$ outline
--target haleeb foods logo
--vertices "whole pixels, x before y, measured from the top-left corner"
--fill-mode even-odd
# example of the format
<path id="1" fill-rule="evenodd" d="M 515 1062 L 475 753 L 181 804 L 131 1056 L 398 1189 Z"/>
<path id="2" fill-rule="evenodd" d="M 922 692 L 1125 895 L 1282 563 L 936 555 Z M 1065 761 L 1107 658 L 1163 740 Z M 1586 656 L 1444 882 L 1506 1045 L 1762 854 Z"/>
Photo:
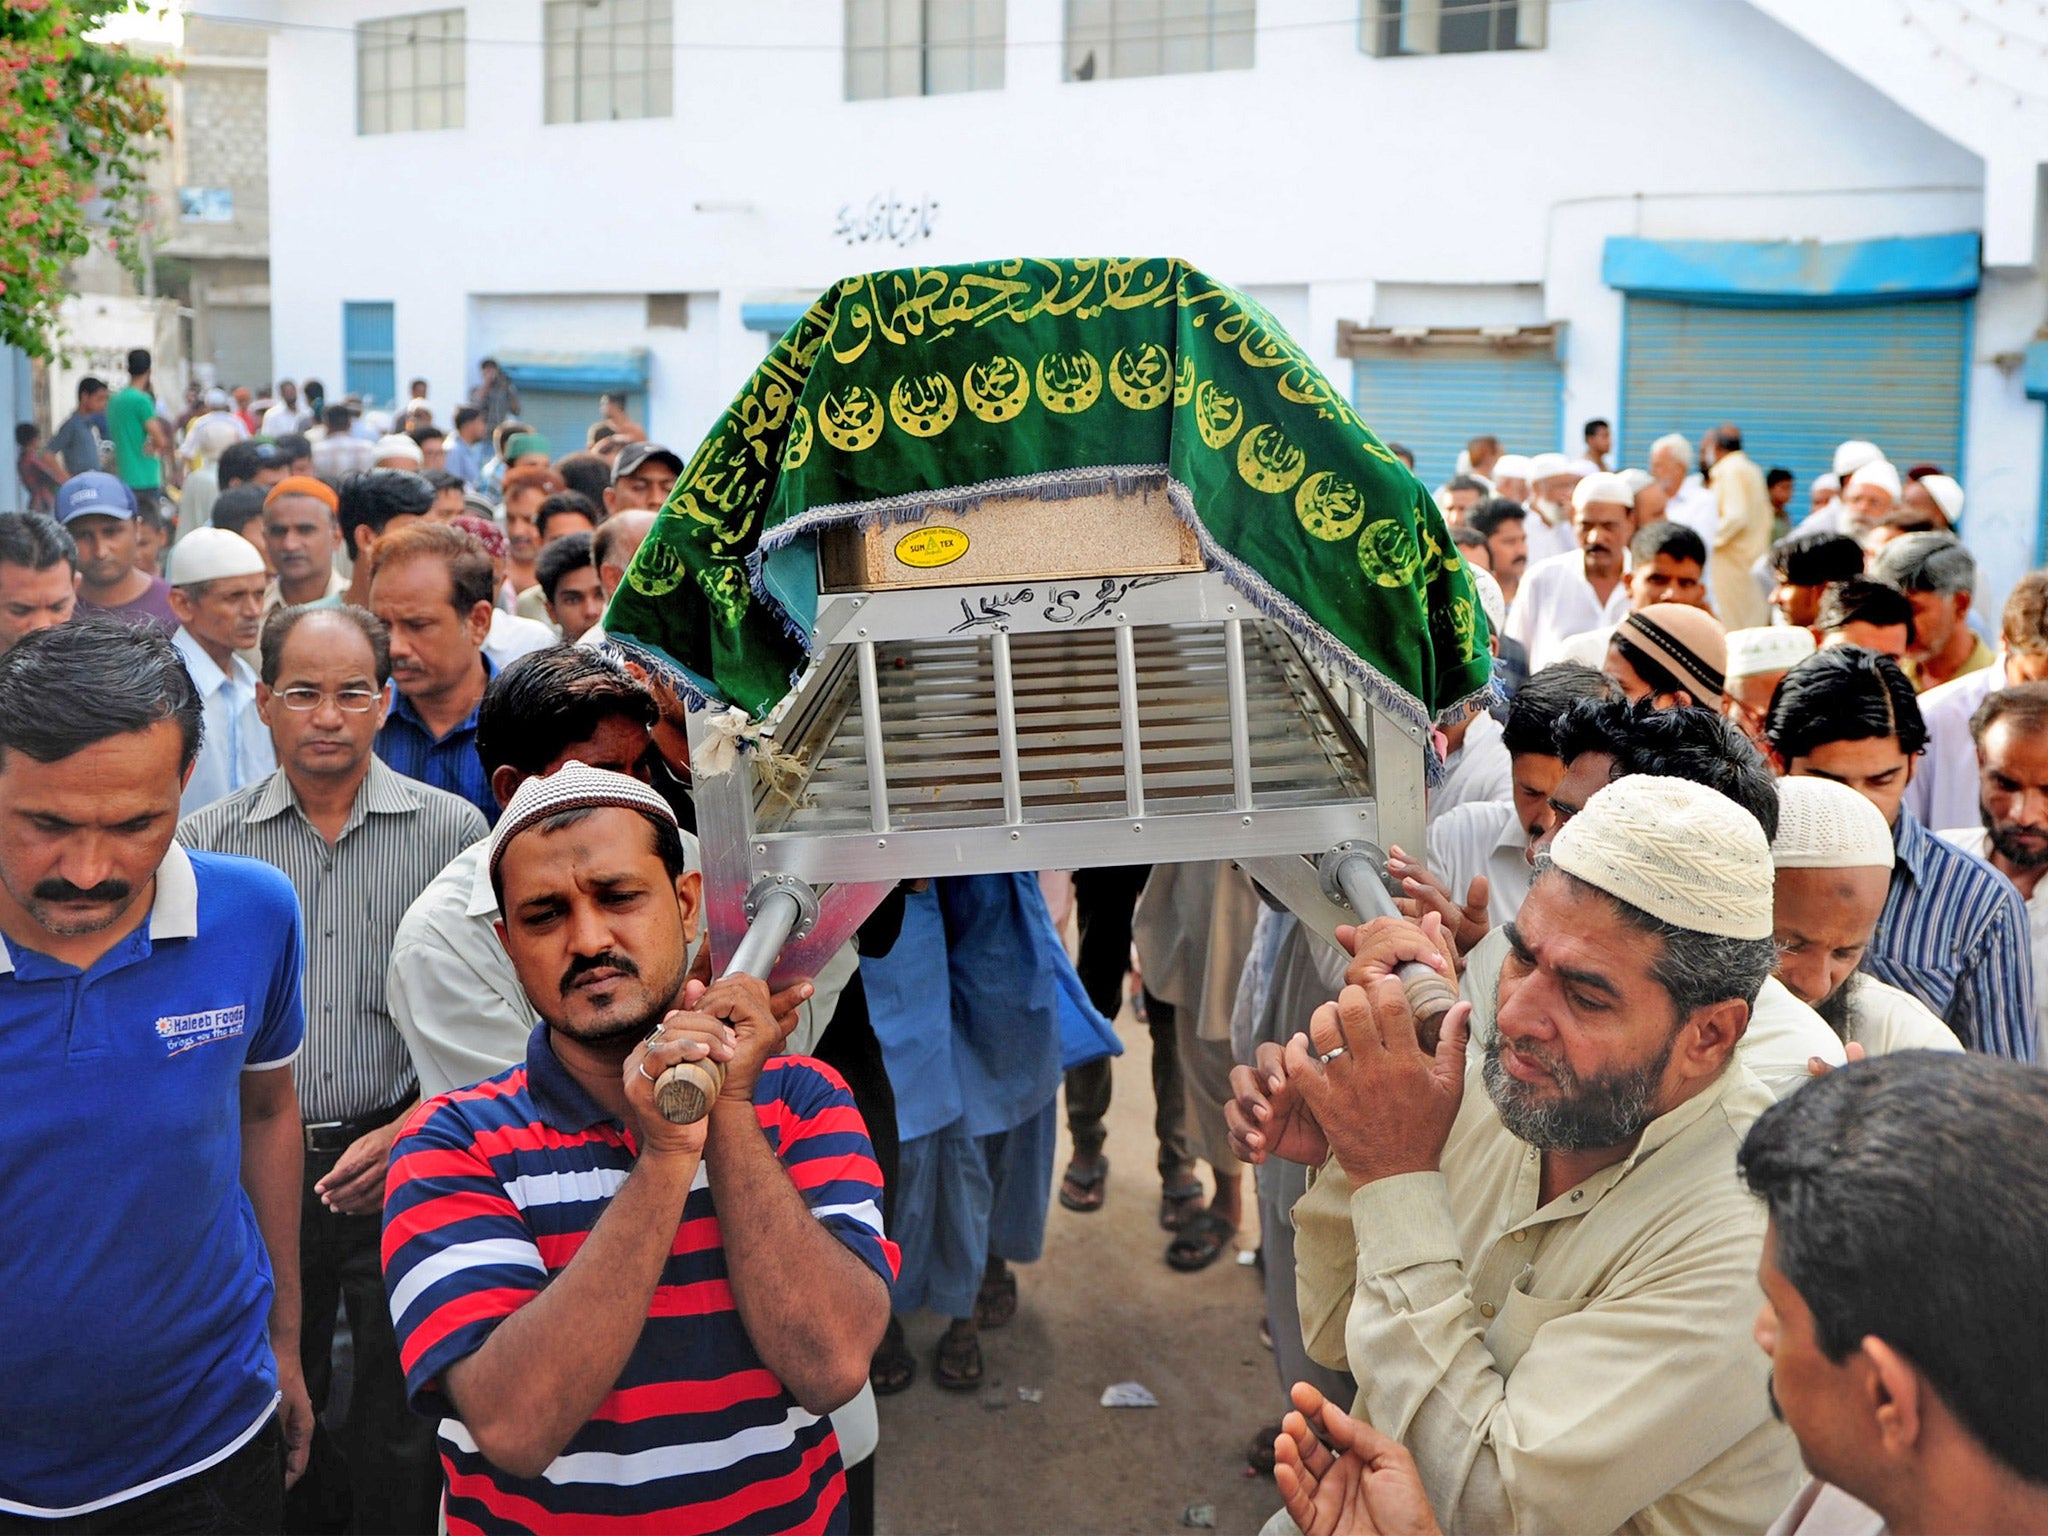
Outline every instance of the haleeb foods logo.
<path id="1" fill-rule="evenodd" d="M 230 1007 L 159 1018 L 154 1027 L 169 1056 L 175 1056 L 197 1047 L 222 1040 L 240 1037 L 245 1033 L 246 1007 L 238 1004 Z"/>

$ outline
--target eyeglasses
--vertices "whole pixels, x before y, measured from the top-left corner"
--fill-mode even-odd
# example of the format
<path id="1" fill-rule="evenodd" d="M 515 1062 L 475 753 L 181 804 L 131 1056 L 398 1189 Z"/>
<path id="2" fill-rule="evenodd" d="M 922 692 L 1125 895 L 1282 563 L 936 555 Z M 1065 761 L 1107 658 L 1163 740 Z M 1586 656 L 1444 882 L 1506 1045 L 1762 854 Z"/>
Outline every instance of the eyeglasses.
<path id="1" fill-rule="evenodd" d="M 372 711 L 382 696 L 380 690 L 361 688 L 347 688 L 331 695 L 317 688 L 301 686 L 279 690 L 276 695 L 287 709 L 298 712 L 310 712 L 319 708 L 324 701 L 331 699 L 341 711 L 351 714 L 360 714 Z"/>

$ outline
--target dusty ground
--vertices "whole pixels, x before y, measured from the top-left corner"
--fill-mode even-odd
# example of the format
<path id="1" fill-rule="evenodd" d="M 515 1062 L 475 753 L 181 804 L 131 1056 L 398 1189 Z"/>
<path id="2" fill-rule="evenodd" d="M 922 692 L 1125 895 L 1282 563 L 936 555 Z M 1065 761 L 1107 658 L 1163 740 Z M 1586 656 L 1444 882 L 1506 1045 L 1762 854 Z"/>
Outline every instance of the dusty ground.
<path id="1" fill-rule="evenodd" d="M 1279 1417 L 1280 1399 L 1271 1355 L 1258 1338 L 1263 1309 L 1258 1272 L 1227 1255 L 1201 1274 L 1179 1275 L 1161 1261 L 1168 1236 L 1159 1229 L 1147 1031 L 1126 1013 L 1117 1026 L 1127 1052 L 1118 1059 L 1108 1147 L 1113 1167 L 1106 1207 L 1085 1217 L 1052 1205 L 1044 1257 L 1020 1270 L 1020 1313 L 1006 1328 L 982 1335 L 988 1379 L 979 1395 L 944 1392 L 929 1383 L 931 1353 L 945 1320 L 921 1314 L 908 1329 L 921 1372 L 909 1391 L 882 1400 L 877 1522 L 887 1536 L 936 1536 L 945 1533 L 1165 1533 L 1181 1530 L 1188 1505 L 1210 1503 L 1220 1532 L 1254 1533 L 1278 1505 L 1270 1479 L 1247 1477 L 1242 1451 L 1257 1425 Z M 1106 1385 L 1140 1381 L 1160 1399 L 1155 1410 L 1107 1410 L 1097 1401 Z M 1257 1245 L 1256 1213 L 1246 1173 L 1244 1249 Z M 1018 1387 L 1043 1391 L 1037 1403 L 1019 1400 Z M 1063 1167 L 1070 1150 L 1063 1132 L 1055 1169 Z"/>

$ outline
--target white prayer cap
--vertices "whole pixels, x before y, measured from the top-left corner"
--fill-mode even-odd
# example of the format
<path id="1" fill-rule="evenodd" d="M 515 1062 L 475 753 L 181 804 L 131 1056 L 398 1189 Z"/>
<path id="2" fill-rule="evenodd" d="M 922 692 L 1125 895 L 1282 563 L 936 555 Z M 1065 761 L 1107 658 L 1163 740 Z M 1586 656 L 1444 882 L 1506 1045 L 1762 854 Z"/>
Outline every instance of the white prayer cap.
<path id="1" fill-rule="evenodd" d="M 1883 814 L 1867 797 L 1837 781 L 1813 777 L 1786 777 L 1775 781 L 1780 805 L 1778 834 L 1772 845 L 1772 860 L 1776 868 L 1894 868 L 1896 856 L 1893 834 Z"/>
<path id="2" fill-rule="evenodd" d="M 1780 625 L 1739 629 L 1726 634 L 1727 662 L 1725 676 L 1729 680 L 1790 670 L 1815 652 L 1816 643 L 1810 630 L 1802 626 Z"/>
<path id="3" fill-rule="evenodd" d="M 1883 452 L 1875 444 L 1864 440 L 1848 440 L 1839 444 L 1834 453 L 1831 467 L 1836 476 L 1845 480 L 1865 465 L 1883 459 Z"/>
<path id="4" fill-rule="evenodd" d="M 541 821 L 564 811 L 612 807 L 625 808 L 672 827 L 678 825 L 674 811 L 652 788 L 636 779 L 612 771 L 594 768 L 572 759 L 552 775 L 531 777 L 522 782 L 506 807 L 492 835 L 488 859 L 489 872 L 494 879 L 511 840 Z"/>
<path id="5" fill-rule="evenodd" d="M 1531 478 L 1532 459 L 1519 455 L 1503 454 L 1496 459 L 1492 468 L 1492 479 L 1497 483 L 1502 480 L 1511 479 L 1527 480 Z"/>
<path id="6" fill-rule="evenodd" d="M 1958 522 L 1962 513 L 1965 498 L 1963 488 L 1954 478 L 1944 474 L 1932 474 L 1921 477 L 1919 483 L 1927 492 L 1951 524 Z"/>
<path id="7" fill-rule="evenodd" d="M 1528 478 L 1533 481 L 1539 481 L 1573 473 L 1572 462 L 1562 453 L 1539 453 L 1529 460 Z M 1502 473 L 1497 463 L 1495 469 L 1496 477 Z"/>
<path id="8" fill-rule="evenodd" d="M 1627 468 L 1618 472 L 1621 479 L 1635 492 L 1639 492 L 1654 483 L 1654 477 L 1645 470 L 1638 468 Z"/>
<path id="9" fill-rule="evenodd" d="M 1468 450 L 1460 450 L 1454 466 L 1454 475 L 1468 475 L 1473 472 L 1472 461 Z"/>
<path id="10" fill-rule="evenodd" d="M 1902 483 L 1898 471 L 1889 461 L 1879 458 L 1866 463 L 1854 471 L 1846 484 L 1852 489 L 1860 485 L 1873 485 L 1886 491 L 1895 501 L 1902 493 Z"/>
<path id="11" fill-rule="evenodd" d="M 415 468 L 422 466 L 424 462 L 423 453 L 418 443 L 410 436 L 403 434 L 389 434 L 379 438 L 375 445 L 374 454 L 376 462 L 388 459 L 403 459 Z"/>
<path id="12" fill-rule="evenodd" d="M 1838 494 L 1842 487 L 1842 482 L 1839 476 L 1833 473 L 1825 473 L 1817 477 L 1811 482 L 1810 491 L 1825 491 Z"/>
<path id="13" fill-rule="evenodd" d="M 1492 573 L 1472 565 L 1468 572 L 1478 593 L 1481 607 L 1495 635 L 1503 631 L 1506 623 L 1507 607 L 1503 592 Z"/>
<path id="14" fill-rule="evenodd" d="M 225 389 L 215 386 L 206 390 L 202 402 L 210 409 L 218 410 L 231 408 L 231 398 Z"/>
<path id="15" fill-rule="evenodd" d="M 1695 451 L 1693 443 L 1683 433 L 1669 433 L 1658 438 L 1651 444 L 1650 453 L 1651 459 L 1662 453 L 1672 454 L 1688 465 L 1692 463 Z"/>
<path id="16" fill-rule="evenodd" d="M 1695 782 L 1653 775 L 1627 775 L 1591 794 L 1582 810 L 1558 829 L 1548 854 L 1553 865 L 1649 916 L 1691 931 L 1739 939 L 1767 939 L 1773 934 L 1773 875 L 1770 846 L 1757 819 L 1726 796 Z"/>
<path id="17" fill-rule="evenodd" d="M 187 586 L 219 579 L 266 574 L 263 556 L 247 538 L 226 529 L 204 526 L 194 530 L 176 544 L 171 551 L 169 581 L 176 586 Z"/>
<path id="18" fill-rule="evenodd" d="M 1599 502 L 1633 508 L 1635 499 L 1634 489 L 1621 475 L 1596 471 L 1581 478 L 1574 487 L 1571 502 L 1574 511 L 1580 510 L 1590 503 Z"/>

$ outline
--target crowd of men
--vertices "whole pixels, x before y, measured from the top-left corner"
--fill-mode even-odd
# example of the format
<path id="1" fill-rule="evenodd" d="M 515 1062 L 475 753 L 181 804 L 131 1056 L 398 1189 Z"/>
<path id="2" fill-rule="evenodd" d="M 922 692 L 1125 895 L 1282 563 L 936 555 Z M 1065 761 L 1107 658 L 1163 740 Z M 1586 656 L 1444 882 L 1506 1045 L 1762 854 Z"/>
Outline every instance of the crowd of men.
<path id="1" fill-rule="evenodd" d="M 389 421 L 300 387 L 204 394 L 168 419 L 138 352 L 120 394 L 91 379 L 50 443 L 22 439 L 45 509 L 0 515 L 0 1069 L 21 1123 L 0 1164 L 28 1224 L 7 1255 L 0 1531 L 872 1530 L 879 1394 L 984 1382 L 983 1334 L 1012 1320 L 1053 1199 L 1083 1217 L 1106 1207 L 1114 1017 L 1129 1004 L 1150 1030 L 1163 1262 L 1193 1272 L 1233 1250 L 1251 1185 L 1283 1419 L 1252 1436 L 1287 1532 L 2048 1530 L 2048 1337 L 2028 1319 L 2048 1245 L 2048 1089 L 2034 1067 L 2048 956 L 2048 572 L 2023 576 L 1986 634 L 1955 480 L 1847 442 L 1791 528 L 1792 478 L 1750 463 L 1736 427 L 1656 442 L 1646 470 L 1609 471 L 1603 422 L 1578 461 L 1475 439 L 1437 501 L 1486 603 L 1501 683 L 1493 706 L 1443 729 L 1424 848 L 1388 850 L 1402 911 L 1323 944 L 1228 863 L 1078 871 L 1073 951 L 1031 876 L 945 879 L 899 889 L 819 975 L 783 990 L 711 972 L 680 703 L 605 647 L 601 614 L 684 466 L 609 403 L 587 446 L 555 458 L 495 363 L 443 432 L 421 381 Z M 1418 1029 L 1396 969 L 1419 961 L 1461 992 L 1435 1039 Z M 709 1113 L 677 1126 L 655 1109 L 656 1082 L 678 1065 L 708 1069 Z M 928 1364 L 911 1355 L 902 1320 L 926 1308 L 949 1322 Z M 1062 1090 L 1072 1156 L 1054 1170 Z"/>

